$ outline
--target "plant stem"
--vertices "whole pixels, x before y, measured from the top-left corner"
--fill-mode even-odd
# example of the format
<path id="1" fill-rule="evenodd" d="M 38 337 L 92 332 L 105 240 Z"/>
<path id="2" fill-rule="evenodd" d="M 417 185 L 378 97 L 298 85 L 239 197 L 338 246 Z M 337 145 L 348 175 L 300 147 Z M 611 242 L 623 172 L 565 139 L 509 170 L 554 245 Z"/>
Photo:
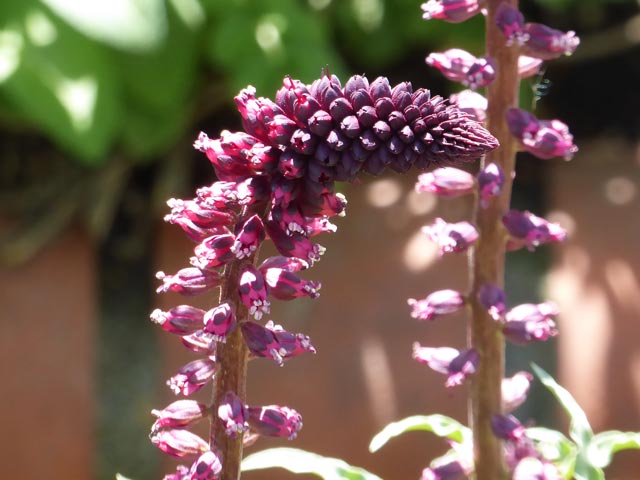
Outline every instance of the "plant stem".
<path id="1" fill-rule="evenodd" d="M 477 300 L 478 289 L 484 284 L 492 283 L 502 287 L 504 283 L 504 269 L 506 234 L 501 218 L 509 209 L 515 162 L 516 145 L 507 127 L 505 113 L 509 108 L 517 106 L 519 83 L 517 68 L 518 48 L 505 46 L 505 38 L 495 24 L 495 14 L 498 7 L 504 0 L 488 0 L 486 4 L 488 11 L 486 18 L 486 54 L 496 62 L 496 80 L 487 87 L 488 106 L 487 117 L 487 128 L 499 141 L 501 145 L 498 149 L 488 154 L 481 164 L 481 168 L 490 163 L 495 163 L 502 169 L 505 179 L 502 193 L 490 201 L 488 208 L 482 210 L 476 198 L 475 220 L 480 236 L 471 255 L 471 301 L 472 317 L 469 332 L 471 345 L 480 353 L 480 366 L 472 380 L 470 404 L 470 421 L 473 431 L 476 480 L 501 480 L 506 478 L 501 442 L 496 439 L 491 428 L 491 417 L 501 411 L 501 382 L 504 375 L 504 339 L 497 324 Z M 512 6 L 517 7 L 517 0 L 508 0 Z"/>

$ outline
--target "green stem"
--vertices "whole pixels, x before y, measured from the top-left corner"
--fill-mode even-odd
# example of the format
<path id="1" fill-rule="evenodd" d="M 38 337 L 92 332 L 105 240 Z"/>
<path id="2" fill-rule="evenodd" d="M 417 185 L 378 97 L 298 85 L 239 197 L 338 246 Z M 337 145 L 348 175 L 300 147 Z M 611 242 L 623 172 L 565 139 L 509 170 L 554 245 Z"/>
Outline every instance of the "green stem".
<path id="1" fill-rule="evenodd" d="M 515 164 L 516 145 L 507 127 L 505 115 L 509 108 L 517 106 L 519 83 L 517 68 L 518 48 L 505 46 L 505 38 L 495 24 L 495 14 L 498 7 L 504 0 L 488 0 L 486 4 L 488 11 L 486 18 L 486 54 L 494 60 L 496 65 L 496 79 L 487 89 L 488 106 L 487 117 L 487 128 L 500 141 L 501 147 L 488 154 L 481 164 L 481 168 L 490 163 L 495 163 L 502 169 L 505 179 L 502 194 L 490 201 L 488 208 L 482 209 L 476 200 L 475 220 L 480 236 L 471 255 L 471 301 L 472 317 L 469 330 L 470 343 L 480 354 L 480 366 L 472 381 L 470 404 L 470 421 L 473 431 L 476 480 L 501 480 L 506 478 L 501 442 L 494 436 L 491 427 L 491 417 L 501 411 L 501 382 L 504 375 L 504 339 L 496 323 L 479 303 L 477 299 L 479 288 L 486 283 L 492 283 L 502 287 L 504 283 L 504 270 L 506 235 L 501 219 L 509 208 Z M 517 8 L 517 0 L 509 0 L 510 4 Z"/>

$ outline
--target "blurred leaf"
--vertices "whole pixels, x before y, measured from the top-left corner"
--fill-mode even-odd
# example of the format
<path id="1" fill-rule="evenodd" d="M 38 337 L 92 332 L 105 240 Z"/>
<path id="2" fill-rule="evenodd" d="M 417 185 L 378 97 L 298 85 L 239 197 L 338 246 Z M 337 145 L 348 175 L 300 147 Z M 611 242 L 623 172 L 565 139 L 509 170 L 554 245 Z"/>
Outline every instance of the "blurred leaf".
<path id="1" fill-rule="evenodd" d="M 526 429 L 526 436 L 535 442 L 537 451 L 541 453 L 544 458 L 556 464 L 565 479 L 571 479 L 573 476 L 577 453 L 577 446 L 560 432 L 542 427 L 532 427 Z"/>
<path id="2" fill-rule="evenodd" d="M 63 0 L 40 0 L 61 18 L 80 32 L 93 39 L 117 48 L 130 51 L 147 51 L 157 46 L 165 39 L 166 29 L 165 6 L 164 0 Z"/>
<path id="3" fill-rule="evenodd" d="M 115 478 L 117 480 L 132 480 L 119 473 L 116 473 Z"/>
<path id="4" fill-rule="evenodd" d="M 640 433 L 636 432 L 607 431 L 595 435 L 589 445 L 586 455 L 592 465 L 599 467 L 605 467 L 609 465 L 612 459 L 612 455 L 618 451 L 630 449 L 640 449 Z"/>
<path id="5" fill-rule="evenodd" d="M 369 446 L 369 451 L 373 453 L 378 450 L 392 438 L 408 431 L 429 431 L 440 437 L 444 437 L 459 443 L 471 440 L 471 433 L 470 429 L 452 418 L 438 414 L 424 416 L 420 415 L 416 416 L 408 417 L 402 420 L 388 424 L 384 429 L 374 436 Z"/>
<path id="6" fill-rule="evenodd" d="M 381 480 L 379 477 L 360 468 L 351 466 L 342 460 L 334 458 L 325 457 L 298 449 L 286 448 L 273 448 L 254 453 L 244 458 L 242 462 L 242 471 L 247 471 L 277 467 L 286 469 L 294 473 L 308 473 L 316 475 L 326 480 Z"/>
<path id="7" fill-rule="evenodd" d="M 117 112 L 119 104 L 117 94 L 118 83 L 113 71 L 110 56 L 104 48 L 87 39 L 38 5 L 37 0 L 25 0 L 17 6 L 14 2 L 0 3 L 0 90 L 8 101 L 29 120 L 37 125 L 56 142 L 79 157 L 91 163 L 101 162 L 110 147 L 117 127 Z"/>
<path id="8" fill-rule="evenodd" d="M 281 86 L 283 75 L 289 75 L 308 83 L 319 77 L 322 68 L 328 65 L 331 72 L 342 76 L 346 70 L 340 57 L 334 48 L 329 34 L 327 17 L 314 11 L 307 5 L 295 0 L 279 0 L 220 2 L 209 0 L 203 4 L 207 7 L 211 22 L 207 37 L 207 53 L 210 61 L 229 75 L 229 86 L 234 93 L 248 85 L 253 85 L 260 95 L 272 96 L 274 91 Z"/>
<path id="9" fill-rule="evenodd" d="M 579 447 L 584 448 L 589 442 L 593 436 L 593 432 L 587 418 L 585 413 L 568 391 L 561 386 L 544 370 L 534 363 L 532 363 L 532 367 L 536 375 L 547 389 L 555 396 L 570 417 L 570 435 Z"/>

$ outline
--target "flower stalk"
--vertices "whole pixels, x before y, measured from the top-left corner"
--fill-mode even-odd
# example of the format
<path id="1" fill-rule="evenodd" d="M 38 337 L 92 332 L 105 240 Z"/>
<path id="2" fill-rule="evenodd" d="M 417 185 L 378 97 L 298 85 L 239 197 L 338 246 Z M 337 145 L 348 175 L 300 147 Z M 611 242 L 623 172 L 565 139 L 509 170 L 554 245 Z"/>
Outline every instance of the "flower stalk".
<path id="1" fill-rule="evenodd" d="M 469 342 L 480 354 L 479 368 L 472 380 L 470 403 L 470 422 L 474 431 L 475 466 L 476 480 L 498 480 L 506 478 L 501 442 L 494 435 L 491 426 L 492 416 L 501 411 L 501 383 L 504 376 L 504 338 L 497 323 L 478 299 L 478 294 L 484 284 L 504 285 L 504 269 L 507 235 L 501 219 L 509 209 L 517 148 L 506 121 L 506 113 L 510 108 L 517 107 L 519 83 L 518 68 L 518 47 L 507 46 L 503 34 L 496 25 L 496 12 L 504 0 L 489 0 L 486 5 L 488 12 L 486 18 L 486 55 L 494 59 L 496 72 L 496 80 L 487 87 L 487 127 L 500 143 L 500 148 L 488 153 L 482 162 L 481 169 L 492 162 L 499 166 L 505 176 L 501 193 L 488 201 L 485 208 L 481 207 L 479 197 L 476 201 L 474 222 L 480 235 L 470 255 L 471 269 L 471 293 L 469 297 L 472 314 L 469 330 Z M 510 0 L 509 4 L 517 9 L 517 0 Z"/>

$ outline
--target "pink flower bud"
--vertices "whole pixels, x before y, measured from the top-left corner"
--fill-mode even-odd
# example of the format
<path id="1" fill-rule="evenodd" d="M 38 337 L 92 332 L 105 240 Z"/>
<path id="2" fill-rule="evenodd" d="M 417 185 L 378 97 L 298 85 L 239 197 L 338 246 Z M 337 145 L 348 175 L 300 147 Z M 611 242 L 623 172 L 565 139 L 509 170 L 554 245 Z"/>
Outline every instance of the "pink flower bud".
<path id="1" fill-rule="evenodd" d="M 176 468 L 176 473 L 168 474 L 163 477 L 163 480 L 190 480 L 189 468 L 179 464 Z"/>
<path id="2" fill-rule="evenodd" d="M 198 455 L 203 453 L 209 449 L 208 443 L 198 436 L 184 429 L 170 429 L 168 430 L 161 430 L 152 434 L 150 438 L 152 443 L 165 453 L 179 458 Z"/>
<path id="3" fill-rule="evenodd" d="M 465 379 L 476 371 L 479 361 L 479 354 L 473 349 L 469 349 L 461 351 L 448 347 L 440 347 L 436 348 L 426 347 L 421 347 L 419 343 L 414 343 L 413 348 L 413 358 L 422 363 L 426 364 L 435 371 L 447 375 L 446 387 L 450 387 L 461 384 Z"/>
<path id="4" fill-rule="evenodd" d="M 506 2 L 502 2 L 496 13 L 495 20 L 497 26 L 507 39 L 506 44 L 509 46 L 514 44 L 519 45 L 523 45 L 527 39 L 527 37 L 523 31 L 525 22 L 524 17 L 520 11 Z"/>
<path id="5" fill-rule="evenodd" d="M 530 77 L 539 73 L 541 67 L 543 62 L 541 59 L 524 55 L 520 55 L 518 59 L 518 74 L 521 79 Z"/>
<path id="6" fill-rule="evenodd" d="M 524 149 L 539 158 L 544 159 L 548 159 L 556 157 L 562 157 L 568 160 L 579 150 L 573 143 L 573 137 L 570 133 L 567 125 L 558 120 L 543 121 L 537 119 L 532 113 L 516 108 L 512 108 L 507 111 L 506 118 L 508 127 L 512 135 L 520 142 Z"/>
<path id="7" fill-rule="evenodd" d="M 181 341 L 185 347 L 194 352 L 211 356 L 215 355 L 217 344 L 213 334 L 206 332 L 202 329 L 201 329 L 191 334 L 181 337 Z"/>
<path id="8" fill-rule="evenodd" d="M 461 83 L 473 90 L 490 84 L 495 78 L 495 68 L 493 60 L 486 58 L 477 58 L 471 54 L 461 49 L 450 49 L 441 53 L 435 52 L 426 57 L 426 61 L 427 65 L 437 68 L 447 79 Z"/>
<path id="9" fill-rule="evenodd" d="M 480 197 L 480 204 L 482 208 L 487 208 L 489 204 L 489 200 L 495 196 L 499 195 L 501 193 L 504 183 L 504 177 L 502 171 L 498 165 L 494 163 L 488 163 L 478 174 L 477 178 Z"/>
<path id="10" fill-rule="evenodd" d="M 311 265 L 320 259 L 321 255 L 324 254 L 325 248 L 318 244 L 313 244 L 304 234 L 294 233 L 289 236 L 277 221 L 269 221 L 266 225 L 268 234 L 280 254 L 285 256 L 299 258 Z"/>
<path id="11" fill-rule="evenodd" d="M 561 242 L 566 239 L 566 233 L 564 229 L 557 224 L 549 222 L 527 211 L 511 210 L 503 216 L 502 221 L 510 236 L 507 243 L 507 250 L 512 251 L 524 247 L 531 251 L 542 244 Z"/>
<path id="12" fill-rule="evenodd" d="M 456 460 L 431 468 L 425 468 L 422 473 L 420 480 L 461 480 L 468 477 L 466 476 L 470 473 L 470 469 L 464 467 L 461 462 Z"/>
<path id="13" fill-rule="evenodd" d="M 220 342 L 224 343 L 229 333 L 235 329 L 236 325 L 236 317 L 229 303 L 223 303 L 206 312 L 203 317 L 204 328 L 204 332 L 211 334 L 214 340 Z"/>
<path id="14" fill-rule="evenodd" d="M 293 273 L 309 268 L 309 266 L 307 262 L 299 258 L 280 256 L 272 256 L 264 260 L 258 269 L 262 272 L 264 272 L 268 269 L 273 268 L 279 268 Z"/>
<path id="15" fill-rule="evenodd" d="M 305 352 L 315 353 L 315 348 L 311 345 L 309 337 L 300 333 L 295 334 L 285 331 L 279 325 L 274 325 L 272 321 L 268 322 L 264 327 L 254 322 L 249 321 L 241 324 L 242 333 L 246 343 L 251 353 L 258 357 L 270 358 L 280 366 L 284 365 L 284 360 Z"/>
<path id="16" fill-rule="evenodd" d="M 254 215 L 248 218 L 237 235 L 231 250 L 238 259 L 246 258 L 255 252 L 265 238 L 265 229 L 262 221 L 258 215 Z"/>
<path id="17" fill-rule="evenodd" d="M 501 320 L 506 311 L 506 296 L 503 290 L 494 284 L 483 284 L 478 291 L 478 302 L 487 310 L 489 314 L 494 320 L 499 321 Z"/>
<path id="18" fill-rule="evenodd" d="M 251 205 L 257 202 L 265 200 L 269 197 L 269 189 L 268 180 L 264 177 L 256 176 L 237 181 L 219 181 L 215 182 L 209 186 L 201 187 L 196 191 L 199 203 L 210 208 L 228 209 Z"/>
<path id="19" fill-rule="evenodd" d="M 328 217 L 318 217 L 310 218 L 306 217 L 305 220 L 304 230 L 307 236 L 310 237 L 317 235 L 321 233 L 335 233 L 337 230 L 337 226 L 329 221 Z"/>
<path id="20" fill-rule="evenodd" d="M 507 413 L 511 412 L 523 404 L 529 391 L 531 382 L 533 378 L 531 374 L 524 371 L 520 371 L 513 375 L 512 377 L 503 379 L 501 384 L 502 404 L 502 410 Z"/>
<path id="21" fill-rule="evenodd" d="M 460 23 L 478 14 L 481 10 L 480 4 L 478 0 L 431 0 L 421 5 L 423 12 L 423 19 L 427 20 L 434 19 L 439 19 L 444 20 L 450 23 Z"/>
<path id="22" fill-rule="evenodd" d="M 248 430 L 247 419 L 248 421 L 248 410 L 239 397 L 234 392 L 227 392 L 219 404 L 218 409 L 218 417 L 225 426 L 225 433 L 231 438 L 235 438 Z"/>
<path id="23" fill-rule="evenodd" d="M 249 415 L 248 421 L 252 430 L 261 435 L 275 437 L 286 437 L 290 440 L 295 439 L 299 430 L 302 428 L 302 417 L 298 412 L 290 408 L 284 406 L 270 405 L 271 406 L 253 407 L 248 407 Z"/>
<path id="24" fill-rule="evenodd" d="M 490 58 L 481 57 L 476 59 L 474 63 L 469 68 L 464 79 L 461 83 L 472 90 L 487 86 L 495 80 L 496 75 L 495 62 Z"/>
<path id="25" fill-rule="evenodd" d="M 212 269 L 224 265 L 233 259 L 235 255 L 232 249 L 235 242 L 235 237 L 231 234 L 222 234 L 213 236 L 204 240 L 194 248 L 195 256 L 190 259 L 192 265 L 201 269 Z"/>
<path id="26" fill-rule="evenodd" d="M 189 472 L 189 480 L 214 480 L 218 479 L 222 469 L 221 459 L 212 451 L 210 450 L 205 452 L 193 463 Z"/>
<path id="27" fill-rule="evenodd" d="M 508 311 L 505 317 L 505 321 L 503 327 L 503 333 L 505 337 L 514 343 L 524 345 L 536 341 L 545 341 L 549 338 L 557 335 L 558 331 L 552 317 L 559 313 L 557 308 L 551 301 L 538 304 L 522 304 L 515 307 Z"/>
<path id="28" fill-rule="evenodd" d="M 183 220 L 190 220 L 196 227 L 204 229 L 213 229 L 230 225 L 234 223 L 236 215 L 230 211 L 216 207 L 211 207 L 194 200 L 184 200 L 171 198 L 167 201 L 167 205 L 172 209 L 170 213 L 164 217 L 165 221 L 172 224 L 179 224 Z"/>
<path id="29" fill-rule="evenodd" d="M 267 288 L 262 273 L 251 264 L 247 264 L 242 267 L 240 274 L 238 289 L 239 295 L 241 300 L 249 310 L 249 314 L 254 316 L 255 320 L 260 320 L 265 313 L 269 313 L 270 309 L 270 303 L 267 297 Z"/>
<path id="30" fill-rule="evenodd" d="M 474 176 L 463 170 L 451 167 L 442 167 L 426 173 L 420 174 L 415 187 L 416 193 L 427 192 L 447 197 L 456 197 L 473 192 L 475 183 Z"/>
<path id="31" fill-rule="evenodd" d="M 458 107 L 462 111 L 472 116 L 470 117 L 480 123 L 486 121 L 486 112 L 488 104 L 487 99 L 480 94 L 469 89 L 450 95 L 450 103 Z"/>
<path id="32" fill-rule="evenodd" d="M 425 299 L 417 300 L 412 298 L 408 299 L 408 305 L 412 308 L 411 317 L 421 320 L 431 320 L 439 316 L 455 312 L 462 308 L 465 304 L 465 297 L 459 292 L 454 290 L 446 289 L 431 293 Z"/>
<path id="33" fill-rule="evenodd" d="M 423 227 L 422 230 L 430 239 L 439 245 L 440 253 L 442 255 L 446 253 L 457 253 L 465 251 L 478 239 L 479 235 L 475 227 L 468 222 L 464 221 L 456 223 L 448 223 L 437 217 L 432 225 Z"/>
<path id="34" fill-rule="evenodd" d="M 493 415 L 491 422 L 491 426 L 496 437 L 502 440 L 507 440 L 516 441 L 525 436 L 525 428 L 513 415 Z"/>
<path id="35" fill-rule="evenodd" d="M 207 406 L 193 400 L 182 399 L 174 402 L 161 410 L 154 409 L 150 412 L 158 418 L 152 426 L 152 432 L 162 428 L 183 428 L 192 424 L 204 418 L 207 414 Z"/>
<path id="36" fill-rule="evenodd" d="M 578 48 L 580 41 L 573 31 L 563 32 L 538 23 L 526 23 L 523 28 L 523 33 L 526 39 L 522 47 L 522 52 L 527 55 L 545 60 L 549 60 L 557 58 L 563 55 L 571 55 Z"/>
<path id="37" fill-rule="evenodd" d="M 216 368 L 215 357 L 209 355 L 209 357 L 198 359 L 188 363 L 179 369 L 178 373 L 168 380 L 167 384 L 175 395 L 181 394 L 188 396 L 202 388 L 207 383 L 211 380 L 216 372 Z"/>
<path id="38" fill-rule="evenodd" d="M 188 267 L 180 270 L 175 275 L 167 275 L 161 271 L 156 274 L 156 278 L 164 282 L 156 290 L 157 294 L 171 291 L 187 296 L 197 295 L 208 291 L 220 285 L 220 272 L 203 270 L 193 267 Z"/>
<path id="39" fill-rule="evenodd" d="M 320 282 L 309 281 L 303 279 L 294 273 L 278 268 L 269 268 L 263 271 L 265 281 L 269 288 L 269 293 L 274 297 L 281 300 L 291 300 L 297 298 L 306 296 L 314 299 L 318 297 L 321 286 Z"/>
<path id="40" fill-rule="evenodd" d="M 163 330 L 180 335 L 188 335 L 201 328 L 205 312 L 198 308 L 188 305 L 180 305 L 166 312 L 156 308 L 150 315 L 151 320 L 155 323 L 161 326 Z"/>
<path id="41" fill-rule="evenodd" d="M 520 460 L 516 466 L 513 472 L 512 480 L 560 480 L 563 478 L 556 466 L 551 463 L 535 457 L 525 457 Z"/>

